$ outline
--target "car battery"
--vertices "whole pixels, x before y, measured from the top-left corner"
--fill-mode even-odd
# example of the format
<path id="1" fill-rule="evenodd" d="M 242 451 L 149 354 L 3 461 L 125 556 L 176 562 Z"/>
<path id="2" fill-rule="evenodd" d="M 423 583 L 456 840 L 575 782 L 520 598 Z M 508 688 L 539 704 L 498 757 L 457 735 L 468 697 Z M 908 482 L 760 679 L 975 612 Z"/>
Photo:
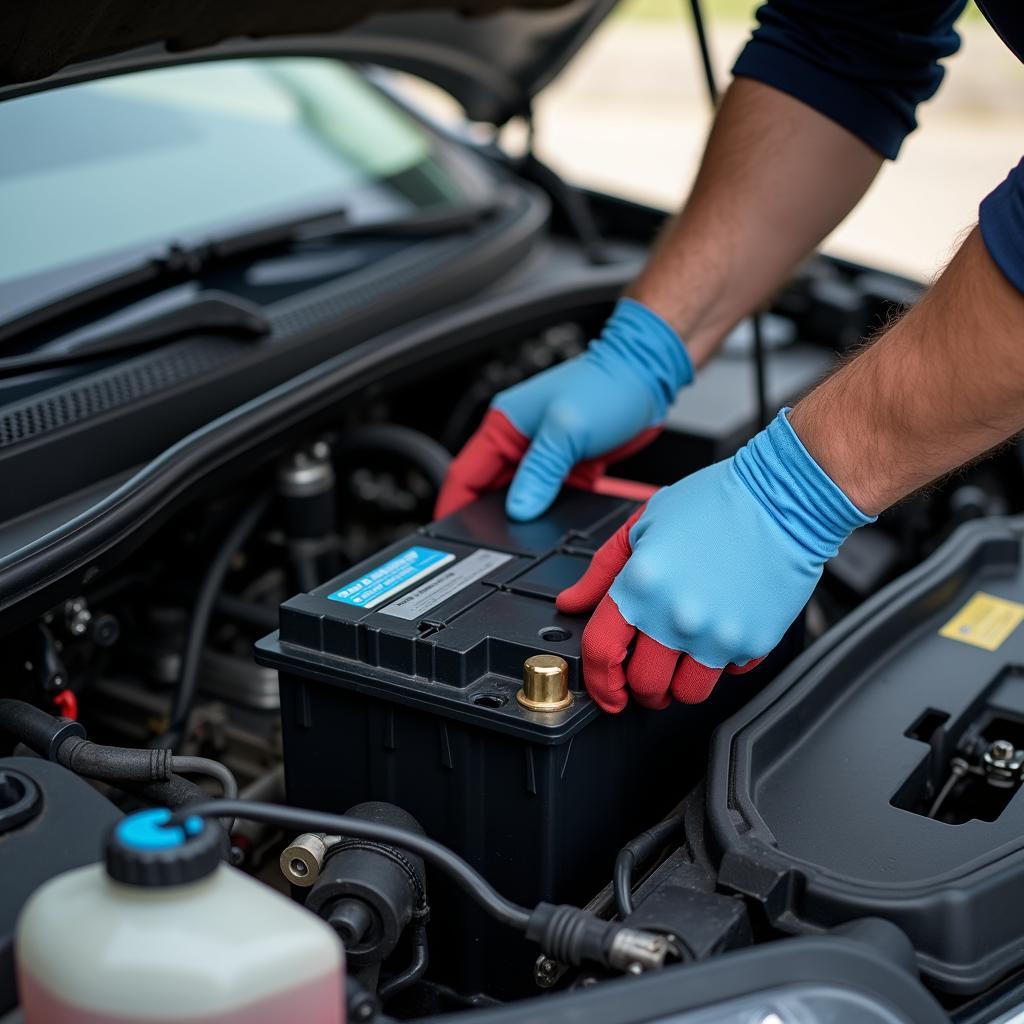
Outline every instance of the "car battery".
<path id="1" fill-rule="evenodd" d="M 651 711 L 632 704 L 621 715 L 607 715 L 587 696 L 581 675 L 580 638 L 586 619 L 561 615 L 554 606 L 557 593 L 580 578 L 594 552 L 637 507 L 631 500 L 566 488 L 548 514 L 530 523 L 513 523 L 504 516 L 504 494 L 493 493 L 281 606 L 279 631 L 257 644 L 257 661 L 279 670 L 287 793 L 292 804 L 337 812 L 366 800 L 394 802 L 419 820 L 427 834 L 460 853 L 506 897 L 530 908 L 541 901 L 587 903 L 609 882 L 617 849 L 668 811 L 704 775 L 710 733 L 772 674 L 770 666 L 741 677 L 726 677 L 705 704 Z M 530 992 L 537 949 L 488 917 L 436 872 L 430 879 L 430 975 L 457 989 L 505 997 Z M 539 654 L 560 656 L 568 666 L 570 701 L 558 710 L 533 710 L 518 699 L 527 659 Z"/>

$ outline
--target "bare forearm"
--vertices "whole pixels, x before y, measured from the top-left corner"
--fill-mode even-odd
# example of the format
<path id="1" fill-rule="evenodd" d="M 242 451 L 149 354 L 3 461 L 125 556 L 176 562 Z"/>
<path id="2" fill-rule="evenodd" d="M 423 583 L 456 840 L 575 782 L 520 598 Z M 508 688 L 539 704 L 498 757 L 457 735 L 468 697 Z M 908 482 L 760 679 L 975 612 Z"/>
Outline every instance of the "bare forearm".
<path id="1" fill-rule="evenodd" d="M 989 255 L 976 229 L 929 293 L 906 317 L 798 404 L 790 415 L 791 425 L 818 462 L 858 507 L 868 514 L 877 513 L 941 475 L 982 454 L 1024 428 L 1024 297 L 1007 281 Z"/>
<path id="2" fill-rule="evenodd" d="M 670 322 L 685 340 L 691 357 L 699 366 L 728 331 L 774 292 L 791 272 L 857 203 L 874 178 L 883 160 L 877 153 L 838 125 L 796 100 L 768 86 L 748 79 L 737 79 L 727 91 L 706 148 L 702 166 L 686 206 L 659 241 L 648 264 L 628 293 Z"/>

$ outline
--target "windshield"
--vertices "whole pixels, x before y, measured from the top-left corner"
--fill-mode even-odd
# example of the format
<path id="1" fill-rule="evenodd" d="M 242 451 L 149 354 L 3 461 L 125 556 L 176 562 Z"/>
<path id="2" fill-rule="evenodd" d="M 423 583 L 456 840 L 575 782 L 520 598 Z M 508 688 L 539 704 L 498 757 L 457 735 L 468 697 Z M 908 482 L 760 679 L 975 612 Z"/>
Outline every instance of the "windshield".
<path id="1" fill-rule="evenodd" d="M 397 218 L 466 201 L 466 183 L 444 159 L 431 132 L 351 68 L 332 59 L 303 57 L 230 60 L 133 73 L 0 103 L 0 218 L 0 287 L 56 269 L 119 253 L 223 233 L 226 229 L 330 207 L 345 207 L 354 222 Z"/>

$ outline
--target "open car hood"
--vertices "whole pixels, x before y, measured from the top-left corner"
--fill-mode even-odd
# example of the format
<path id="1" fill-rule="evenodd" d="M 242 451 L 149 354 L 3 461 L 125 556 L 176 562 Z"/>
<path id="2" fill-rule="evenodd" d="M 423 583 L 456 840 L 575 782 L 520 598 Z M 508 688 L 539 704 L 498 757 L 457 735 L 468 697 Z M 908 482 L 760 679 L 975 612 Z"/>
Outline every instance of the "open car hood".
<path id="1" fill-rule="evenodd" d="M 517 9 L 510 9 L 511 0 L 305 0 L 95 0 L 8 0 L 0 5 L 0 99 L 73 81 L 152 65 L 257 53 L 313 51 L 400 68 L 435 82 L 462 103 L 471 119 L 500 123 L 527 110 L 533 97 L 557 74 L 609 12 L 617 0 L 515 0 Z"/>

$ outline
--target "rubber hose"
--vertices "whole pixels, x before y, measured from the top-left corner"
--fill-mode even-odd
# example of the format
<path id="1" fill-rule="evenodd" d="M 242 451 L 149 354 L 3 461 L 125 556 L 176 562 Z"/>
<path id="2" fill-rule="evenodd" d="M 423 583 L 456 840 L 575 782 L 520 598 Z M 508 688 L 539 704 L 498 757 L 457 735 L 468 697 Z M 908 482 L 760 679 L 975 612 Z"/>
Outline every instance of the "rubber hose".
<path id="1" fill-rule="evenodd" d="M 637 864 L 642 863 L 655 855 L 683 825 L 683 815 L 673 814 L 641 833 L 630 841 L 619 851 L 614 866 L 613 887 L 618 916 L 623 919 L 633 912 L 632 889 L 633 873 Z"/>
<path id="2" fill-rule="evenodd" d="M 339 438 L 338 451 L 342 453 L 367 450 L 394 453 L 407 459 L 425 476 L 435 489 L 439 491 L 447 475 L 452 459 L 452 454 L 439 443 L 420 431 L 399 424 L 377 423 L 347 429 Z"/>
<path id="3" fill-rule="evenodd" d="M 172 775 L 171 751 L 163 749 L 142 749 L 115 747 L 98 744 L 78 736 L 72 736 L 65 740 L 57 750 L 56 761 L 76 774 L 89 778 L 117 784 L 128 782 L 166 782 Z"/>
<path id="4" fill-rule="evenodd" d="M 531 911 L 508 900 L 499 893 L 471 865 L 445 846 L 423 835 L 380 822 L 300 808 L 240 800 L 208 800 L 189 809 L 189 813 L 208 818 L 231 816 L 270 823 L 285 828 L 373 840 L 415 853 L 428 863 L 445 874 L 497 921 L 521 932 L 525 931 L 531 920 Z M 175 814 L 170 823 L 180 824 Z"/>
<path id="5" fill-rule="evenodd" d="M 173 775 L 166 781 L 161 782 L 139 783 L 128 782 L 119 784 L 119 788 L 145 802 L 154 805 L 168 807 L 172 810 L 208 801 L 210 796 L 201 788 L 179 775 Z"/>
<path id="6" fill-rule="evenodd" d="M 244 599 L 232 594 L 221 593 L 216 600 L 216 610 L 227 617 L 238 620 L 259 629 L 271 632 L 277 629 L 279 624 L 279 610 L 276 605 L 271 606 Z"/>
<path id="7" fill-rule="evenodd" d="M 173 747 L 178 744 L 186 729 L 196 694 L 201 658 L 214 606 L 233 558 L 244 544 L 262 517 L 269 503 L 269 496 L 264 495 L 250 505 L 229 531 L 202 580 L 191 617 L 168 729 L 154 741 L 154 746 Z"/>
<path id="8" fill-rule="evenodd" d="M 10 698 L 0 698 L 0 733 L 7 736 L 16 743 L 22 743 L 39 755 L 52 761 L 56 759 L 57 751 L 68 738 L 85 738 L 86 729 L 78 722 L 54 716 L 26 702 Z"/>
<path id="9" fill-rule="evenodd" d="M 425 927 L 421 923 L 416 926 L 411 936 L 412 956 L 410 963 L 406 968 L 380 985 L 378 995 L 382 1001 L 386 1001 L 408 988 L 422 977 L 427 970 L 429 957 L 428 952 L 428 946 Z"/>
<path id="10" fill-rule="evenodd" d="M 619 851 L 614 864 L 613 887 L 616 907 L 620 918 L 624 919 L 632 913 L 634 908 L 632 897 L 632 881 L 635 864 L 635 855 L 631 849 L 625 848 Z"/>

